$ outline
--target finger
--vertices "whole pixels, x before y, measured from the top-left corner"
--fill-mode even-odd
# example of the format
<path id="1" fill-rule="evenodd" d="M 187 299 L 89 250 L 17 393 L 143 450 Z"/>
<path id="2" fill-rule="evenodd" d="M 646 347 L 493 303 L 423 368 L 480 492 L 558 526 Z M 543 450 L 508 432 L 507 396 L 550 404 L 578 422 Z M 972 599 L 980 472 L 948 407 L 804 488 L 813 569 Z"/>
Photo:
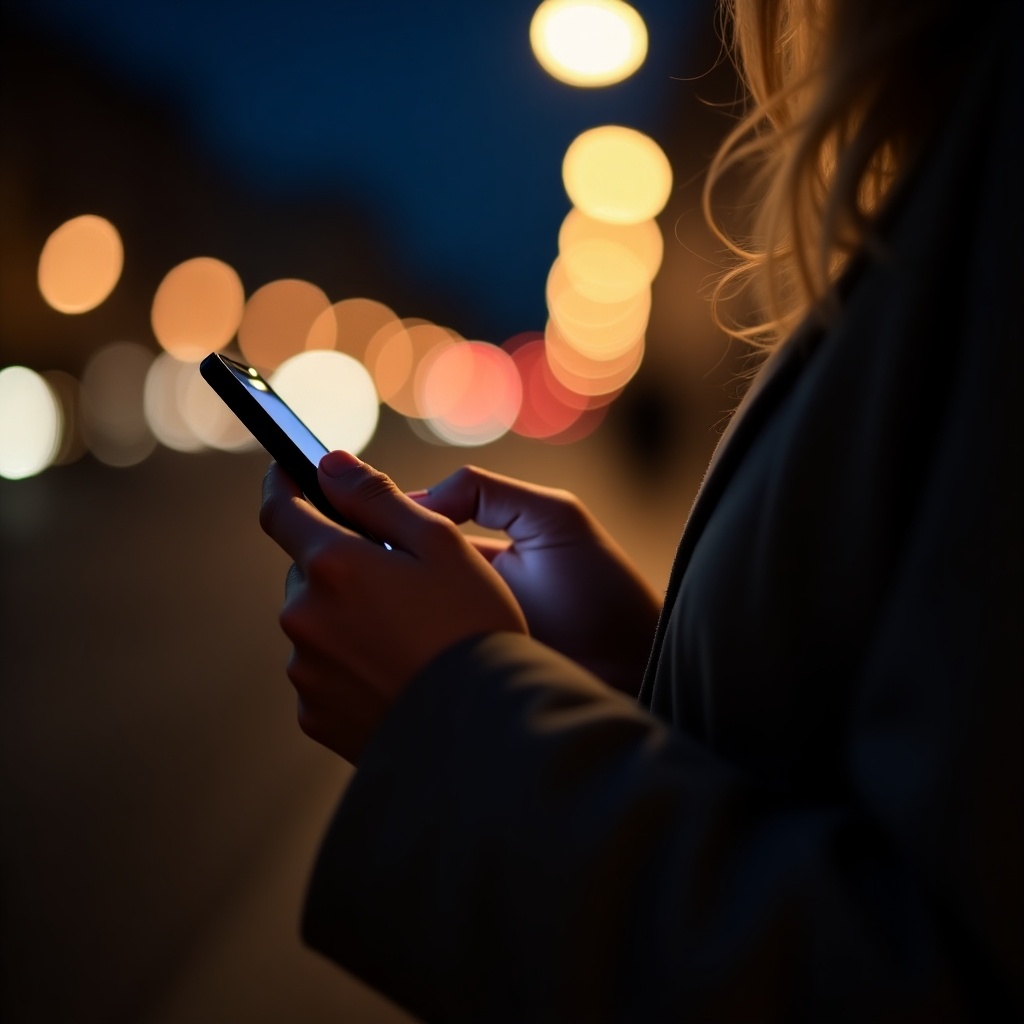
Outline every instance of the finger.
<path id="1" fill-rule="evenodd" d="M 290 495 L 301 496 L 301 490 L 291 476 L 276 462 L 270 462 L 262 481 L 262 498 L 265 502 L 269 497 L 274 497 Z"/>
<path id="2" fill-rule="evenodd" d="M 532 541 L 555 542 L 562 536 L 578 536 L 580 526 L 590 520 L 578 501 L 567 492 L 536 486 L 474 467 L 464 467 L 416 499 L 420 505 L 446 516 L 458 523 L 472 521 L 486 528 L 505 531 L 517 544 L 524 545 Z"/>
<path id="3" fill-rule="evenodd" d="M 358 528 L 406 552 L 416 553 L 428 536 L 427 529 L 444 520 L 401 492 L 389 478 L 347 452 L 333 451 L 324 456 L 319 463 L 318 479 L 324 494 L 341 515 Z"/>
<path id="4" fill-rule="evenodd" d="M 292 596 L 301 585 L 305 582 L 305 578 L 301 570 L 297 564 L 293 562 L 289 568 L 286 576 L 285 585 L 285 596 L 286 600 Z"/>
<path id="5" fill-rule="evenodd" d="M 469 536 L 467 538 L 476 550 L 489 562 L 493 562 L 496 557 L 508 550 L 510 546 L 510 542 L 495 538 L 476 536 Z"/>
<path id="6" fill-rule="evenodd" d="M 342 533 L 341 528 L 319 512 L 303 497 L 301 491 L 286 471 L 276 463 L 272 463 L 265 474 L 263 482 L 263 498 L 260 510 L 260 524 L 266 534 L 272 538 L 300 567 L 306 563 L 306 558 L 310 549 L 335 533 Z"/>

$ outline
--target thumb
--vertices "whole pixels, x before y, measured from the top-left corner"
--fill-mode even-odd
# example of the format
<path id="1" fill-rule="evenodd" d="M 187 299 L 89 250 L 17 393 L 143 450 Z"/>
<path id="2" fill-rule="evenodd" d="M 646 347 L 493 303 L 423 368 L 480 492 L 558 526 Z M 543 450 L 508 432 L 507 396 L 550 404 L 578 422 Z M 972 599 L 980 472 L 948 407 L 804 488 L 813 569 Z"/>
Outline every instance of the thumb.
<path id="1" fill-rule="evenodd" d="M 338 450 L 322 456 L 318 468 L 318 482 L 329 502 L 354 527 L 382 543 L 409 552 L 416 552 L 424 528 L 438 517 L 405 496 L 390 478 L 347 452 Z"/>
<path id="2" fill-rule="evenodd" d="M 548 544 L 563 538 L 577 538 L 581 527 L 590 522 L 580 502 L 567 492 L 538 486 L 467 465 L 460 469 L 424 494 L 417 496 L 417 503 L 458 523 L 472 521 L 486 528 L 504 531 L 514 541 L 521 546 L 532 541 Z"/>

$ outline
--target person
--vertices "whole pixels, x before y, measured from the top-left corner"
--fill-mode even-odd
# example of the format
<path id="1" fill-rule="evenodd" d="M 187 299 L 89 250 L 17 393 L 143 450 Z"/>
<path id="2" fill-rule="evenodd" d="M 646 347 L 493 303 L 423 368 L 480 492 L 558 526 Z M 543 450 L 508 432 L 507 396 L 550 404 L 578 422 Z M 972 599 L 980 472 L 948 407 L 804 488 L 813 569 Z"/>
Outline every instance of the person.
<path id="1" fill-rule="evenodd" d="M 294 560 L 280 622 L 294 649 L 288 668 L 306 733 L 357 765 L 315 864 L 302 925 L 307 942 L 426 1021 L 1004 1021 L 1024 1019 L 1024 928 L 1022 924 L 1022 477 L 1020 261 L 1024 52 L 1021 4 L 992 1 L 967 5 L 917 0 L 734 0 L 729 11 L 752 105 L 712 167 L 713 181 L 754 159 L 761 206 L 723 288 L 751 288 L 753 317 L 729 326 L 769 352 L 724 435 L 687 521 L 664 601 L 654 596 L 617 546 L 573 496 L 466 467 L 423 494 L 403 495 L 389 479 L 344 451 L 323 457 L 319 481 L 337 510 L 395 550 L 342 530 L 314 510 L 277 466 L 267 472 L 261 524 Z M 470 521 L 507 533 L 507 542 L 467 539 L 454 524 Z"/>

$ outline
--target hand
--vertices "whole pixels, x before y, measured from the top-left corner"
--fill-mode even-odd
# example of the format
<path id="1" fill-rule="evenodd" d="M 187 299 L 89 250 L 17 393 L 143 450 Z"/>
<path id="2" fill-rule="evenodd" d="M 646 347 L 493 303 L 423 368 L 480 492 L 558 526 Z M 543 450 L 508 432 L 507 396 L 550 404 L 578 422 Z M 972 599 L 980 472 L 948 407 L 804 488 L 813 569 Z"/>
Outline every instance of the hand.
<path id="1" fill-rule="evenodd" d="M 416 499 L 421 505 L 461 523 L 471 521 L 487 528 L 505 531 L 511 541 L 472 538 L 474 544 L 508 584 L 528 622 L 531 635 L 585 667 L 610 685 L 636 697 L 651 647 L 661 602 L 620 548 L 578 500 L 567 492 L 534 486 L 467 466 Z"/>
<path id="2" fill-rule="evenodd" d="M 353 762 L 400 693 L 418 672 L 450 646 L 472 636 L 499 631 L 527 632 L 524 617 L 508 587 L 449 519 L 421 507 L 401 493 L 389 479 L 345 452 L 332 452 L 321 460 L 318 480 L 327 498 L 349 522 L 391 543 L 393 550 L 339 527 L 307 502 L 289 476 L 275 464 L 266 473 L 260 519 L 263 528 L 294 560 L 279 623 L 294 646 L 287 672 L 299 695 L 299 722 L 306 734 Z"/>

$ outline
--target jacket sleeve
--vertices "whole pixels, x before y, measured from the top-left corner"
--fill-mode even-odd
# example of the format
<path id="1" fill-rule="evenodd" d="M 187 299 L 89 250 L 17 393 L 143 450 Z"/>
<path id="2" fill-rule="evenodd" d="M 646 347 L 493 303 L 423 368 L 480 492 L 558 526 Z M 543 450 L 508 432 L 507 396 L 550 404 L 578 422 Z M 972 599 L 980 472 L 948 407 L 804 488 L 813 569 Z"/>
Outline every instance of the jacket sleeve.
<path id="1" fill-rule="evenodd" d="M 303 932 L 308 943 L 427 1021 L 675 1021 L 1016 1019 L 1007 1010 L 1019 993 L 1019 965 L 1003 976 L 989 967 L 992 950 L 974 949 L 942 915 L 946 894 L 931 892 L 884 823 L 894 813 L 934 826 L 933 808 L 920 812 L 912 784 L 876 792 L 880 807 L 850 802 L 806 806 L 762 787 L 552 652 L 519 635 L 492 635 L 467 642 L 443 655 L 410 687 L 369 748 L 324 842 L 308 896 Z M 977 792 L 989 779 L 966 779 L 954 814 L 981 800 L 980 814 L 1010 814 L 1020 791 Z M 1004 821 L 1003 839 L 1020 853 L 1019 827 Z M 993 866 L 1004 869 L 1013 849 L 992 850 Z M 1003 751 L 991 751 L 992 769 L 1008 769 Z M 1020 943 L 1011 912 L 1001 925 Z"/>

